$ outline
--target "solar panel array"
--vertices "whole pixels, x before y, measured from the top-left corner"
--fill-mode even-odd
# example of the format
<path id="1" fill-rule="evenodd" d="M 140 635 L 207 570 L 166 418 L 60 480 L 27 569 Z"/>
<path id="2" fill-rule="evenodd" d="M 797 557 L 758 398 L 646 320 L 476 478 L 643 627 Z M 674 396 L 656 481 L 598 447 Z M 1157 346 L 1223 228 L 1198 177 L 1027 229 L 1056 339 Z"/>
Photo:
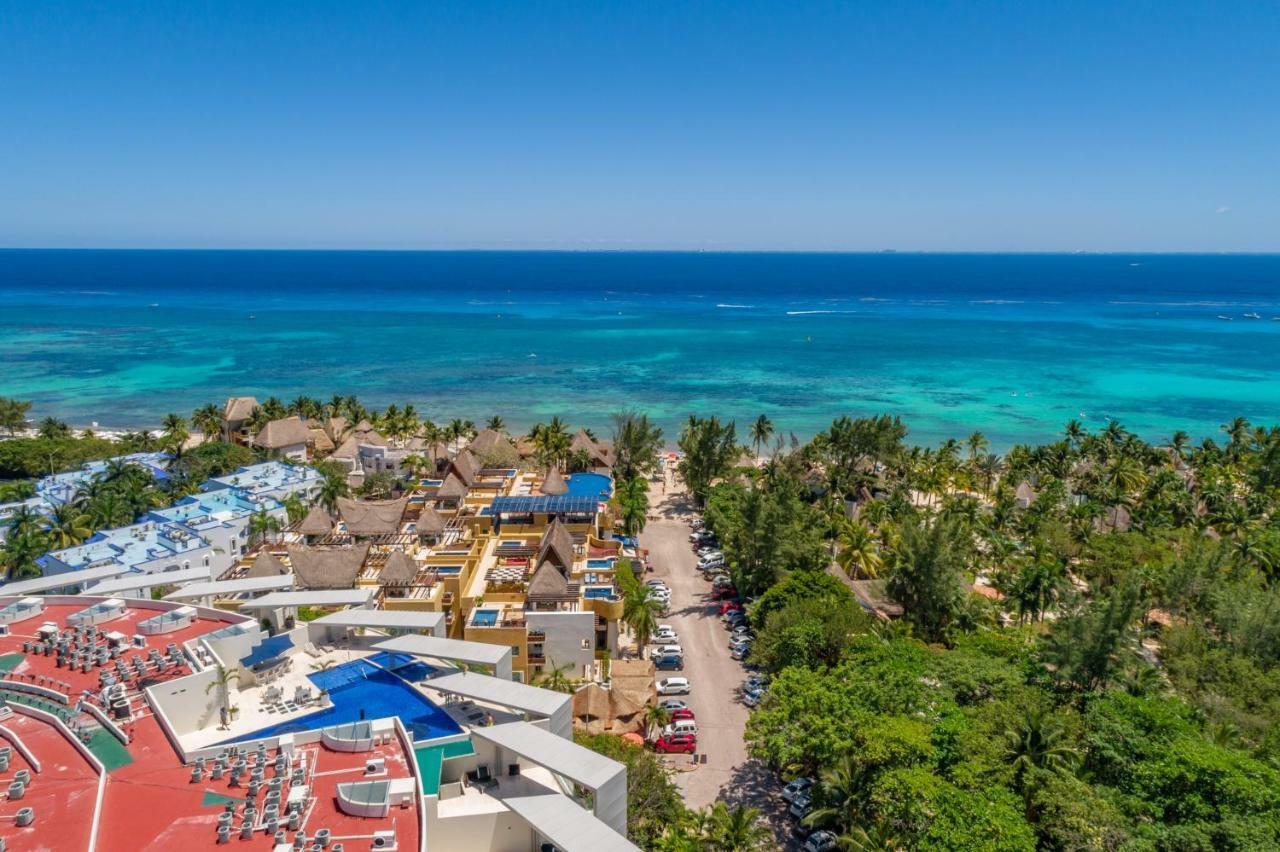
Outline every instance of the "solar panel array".
<path id="1" fill-rule="evenodd" d="M 551 495 L 506 496 L 493 498 L 490 511 L 495 515 L 506 514 L 528 514 L 535 513 L 558 514 L 564 513 L 575 514 L 595 514 L 598 502 L 593 496 L 571 495 Z"/>

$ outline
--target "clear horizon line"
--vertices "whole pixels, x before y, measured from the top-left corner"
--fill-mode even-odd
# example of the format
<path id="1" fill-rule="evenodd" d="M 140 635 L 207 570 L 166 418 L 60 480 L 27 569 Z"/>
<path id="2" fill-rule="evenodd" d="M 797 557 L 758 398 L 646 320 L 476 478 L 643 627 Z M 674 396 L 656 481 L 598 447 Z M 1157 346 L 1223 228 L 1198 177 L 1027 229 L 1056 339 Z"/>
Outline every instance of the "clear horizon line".
<path id="1" fill-rule="evenodd" d="M 1280 249 L 1237 250 L 1183 249 L 1171 250 L 1129 249 L 927 249 L 741 248 L 709 248 L 545 247 L 515 246 L 502 248 L 480 246 L 440 247 L 398 247 L 216 246 L 0 246 L 0 252 L 225 252 L 394 253 L 436 253 L 623 254 L 762 254 L 885 255 L 994 256 L 1005 255 L 1086 256 L 1280 256 Z"/>

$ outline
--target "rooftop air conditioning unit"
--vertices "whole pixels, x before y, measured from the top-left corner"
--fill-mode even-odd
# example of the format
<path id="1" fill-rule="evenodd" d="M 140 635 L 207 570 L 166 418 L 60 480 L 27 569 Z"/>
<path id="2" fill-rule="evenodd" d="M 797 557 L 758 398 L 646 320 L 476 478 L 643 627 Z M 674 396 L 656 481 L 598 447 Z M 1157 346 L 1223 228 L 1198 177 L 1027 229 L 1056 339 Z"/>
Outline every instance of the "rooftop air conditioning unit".
<path id="1" fill-rule="evenodd" d="M 373 834 L 372 848 L 376 850 L 384 850 L 384 852 L 392 852 L 397 849 L 396 837 L 394 830 L 385 830 L 383 831 L 378 831 Z"/>
<path id="2" fill-rule="evenodd" d="M 9 626 L 0 624 L 0 636 L 6 636 L 10 635 Z"/>
<path id="3" fill-rule="evenodd" d="M 370 758 L 366 763 L 365 775 L 380 775 L 386 773 L 386 762 L 385 758 Z"/>

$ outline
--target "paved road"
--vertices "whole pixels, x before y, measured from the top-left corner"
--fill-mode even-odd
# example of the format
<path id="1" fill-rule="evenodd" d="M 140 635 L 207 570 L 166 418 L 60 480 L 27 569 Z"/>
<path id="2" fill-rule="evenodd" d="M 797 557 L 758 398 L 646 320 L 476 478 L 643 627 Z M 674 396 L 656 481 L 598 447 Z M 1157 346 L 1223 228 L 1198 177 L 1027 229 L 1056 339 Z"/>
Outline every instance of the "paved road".
<path id="1" fill-rule="evenodd" d="M 710 585 L 696 570 L 696 558 L 688 539 L 692 508 L 682 488 L 668 479 L 665 491 L 660 483 L 650 486 L 651 517 L 639 541 L 650 552 L 651 577 L 662 577 L 672 589 L 671 613 L 660 622 L 673 625 L 680 637 L 686 668 L 681 672 L 658 672 L 658 678 L 679 673 L 691 679 L 692 693 L 686 698 L 697 717 L 699 753 L 706 755 L 706 762 L 691 770 L 688 756 L 675 757 L 671 764 L 681 771 L 675 777 L 688 806 L 699 809 L 721 798 L 732 804 L 743 803 L 773 812 L 778 790 L 770 772 L 757 761 L 748 758 L 743 735 L 749 712 L 739 699 L 737 690 L 747 675 L 744 667 L 729 656 L 728 634 L 721 623 L 710 593 Z"/>

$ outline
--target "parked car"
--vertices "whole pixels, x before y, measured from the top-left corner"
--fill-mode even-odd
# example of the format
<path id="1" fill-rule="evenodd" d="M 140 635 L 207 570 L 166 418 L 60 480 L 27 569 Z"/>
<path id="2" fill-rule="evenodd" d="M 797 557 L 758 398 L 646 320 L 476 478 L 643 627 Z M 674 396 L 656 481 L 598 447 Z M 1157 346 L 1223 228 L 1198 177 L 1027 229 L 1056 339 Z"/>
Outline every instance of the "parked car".
<path id="1" fill-rule="evenodd" d="M 689 734 L 674 734 L 660 737 L 653 742 L 654 750 L 661 753 L 694 753 L 696 749 L 696 736 Z"/>
<path id="2" fill-rule="evenodd" d="M 754 688 L 744 691 L 743 698 L 743 703 L 747 706 L 752 708 L 756 707 L 764 696 L 765 692 L 762 688 Z"/>
<path id="3" fill-rule="evenodd" d="M 802 847 L 803 852 L 833 852 L 838 848 L 836 835 L 832 832 L 827 830 L 820 830 L 812 833 L 807 837 Z"/>
<path id="4" fill-rule="evenodd" d="M 731 629 L 741 624 L 748 623 L 746 614 L 741 610 L 733 610 L 721 617 L 724 624 Z"/>
<path id="5" fill-rule="evenodd" d="M 687 720 L 691 720 L 695 719 L 694 711 L 686 706 L 678 709 L 670 710 L 670 717 L 671 721 Z"/>
<path id="6" fill-rule="evenodd" d="M 713 588 L 712 592 L 714 599 L 722 599 L 732 597 L 736 597 L 737 591 L 735 587 L 730 585 Z"/>
<path id="7" fill-rule="evenodd" d="M 750 654 L 751 646 L 750 641 L 742 644 L 733 646 L 730 651 L 731 658 L 735 660 L 743 660 Z"/>
<path id="8" fill-rule="evenodd" d="M 809 792 L 815 783 L 815 779 L 808 777 L 801 777 L 788 782 L 783 788 L 781 795 L 784 801 L 789 803 L 793 801 L 796 795 Z"/>
<path id="9" fill-rule="evenodd" d="M 653 641 L 662 644 L 674 644 L 678 643 L 678 635 L 674 628 L 668 624 L 659 624 L 653 635 Z"/>
<path id="10" fill-rule="evenodd" d="M 768 686 L 768 678 L 760 675 L 751 675 L 744 681 L 743 690 L 762 689 Z"/>
<path id="11" fill-rule="evenodd" d="M 657 646 L 653 652 L 651 652 L 651 656 L 666 656 L 670 655 L 679 656 L 683 656 L 683 651 L 680 645 L 676 644 L 665 644 Z"/>
<path id="12" fill-rule="evenodd" d="M 801 793 L 797 793 L 792 799 L 788 813 L 793 819 L 802 820 L 810 814 L 812 810 L 812 803 L 810 793 L 808 791 Z"/>
<path id="13" fill-rule="evenodd" d="M 658 705 L 673 713 L 682 710 L 686 710 L 690 709 L 688 703 L 682 700 L 672 698 L 668 698 L 658 702 Z"/>
<path id="14" fill-rule="evenodd" d="M 662 736 L 669 736 L 680 734 L 697 735 L 698 731 L 696 720 L 691 719 L 683 719 L 673 721 L 666 725 L 662 731 Z"/>
<path id="15" fill-rule="evenodd" d="M 672 654 L 665 654 L 657 657 L 653 658 L 653 663 L 656 670 L 667 671 L 675 671 L 683 669 L 683 656 Z"/>
<path id="16" fill-rule="evenodd" d="M 700 565 L 717 561 L 723 562 L 724 556 L 721 551 L 714 549 L 700 555 L 699 561 Z"/>
<path id="17" fill-rule="evenodd" d="M 672 695 L 689 694 L 691 689 L 690 681 L 684 677 L 670 677 L 658 681 L 656 685 L 656 690 L 659 695 Z"/>
<path id="18" fill-rule="evenodd" d="M 655 588 L 667 588 L 667 583 L 661 579 L 655 578 L 646 581 L 645 585 Z"/>
<path id="19" fill-rule="evenodd" d="M 720 615 L 723 616 L 732 611 L 738 611 L 742 610 L 742 604 L 738 601 L 734 599 L 729 599 L 720 602 L 718 610 Z"/>

